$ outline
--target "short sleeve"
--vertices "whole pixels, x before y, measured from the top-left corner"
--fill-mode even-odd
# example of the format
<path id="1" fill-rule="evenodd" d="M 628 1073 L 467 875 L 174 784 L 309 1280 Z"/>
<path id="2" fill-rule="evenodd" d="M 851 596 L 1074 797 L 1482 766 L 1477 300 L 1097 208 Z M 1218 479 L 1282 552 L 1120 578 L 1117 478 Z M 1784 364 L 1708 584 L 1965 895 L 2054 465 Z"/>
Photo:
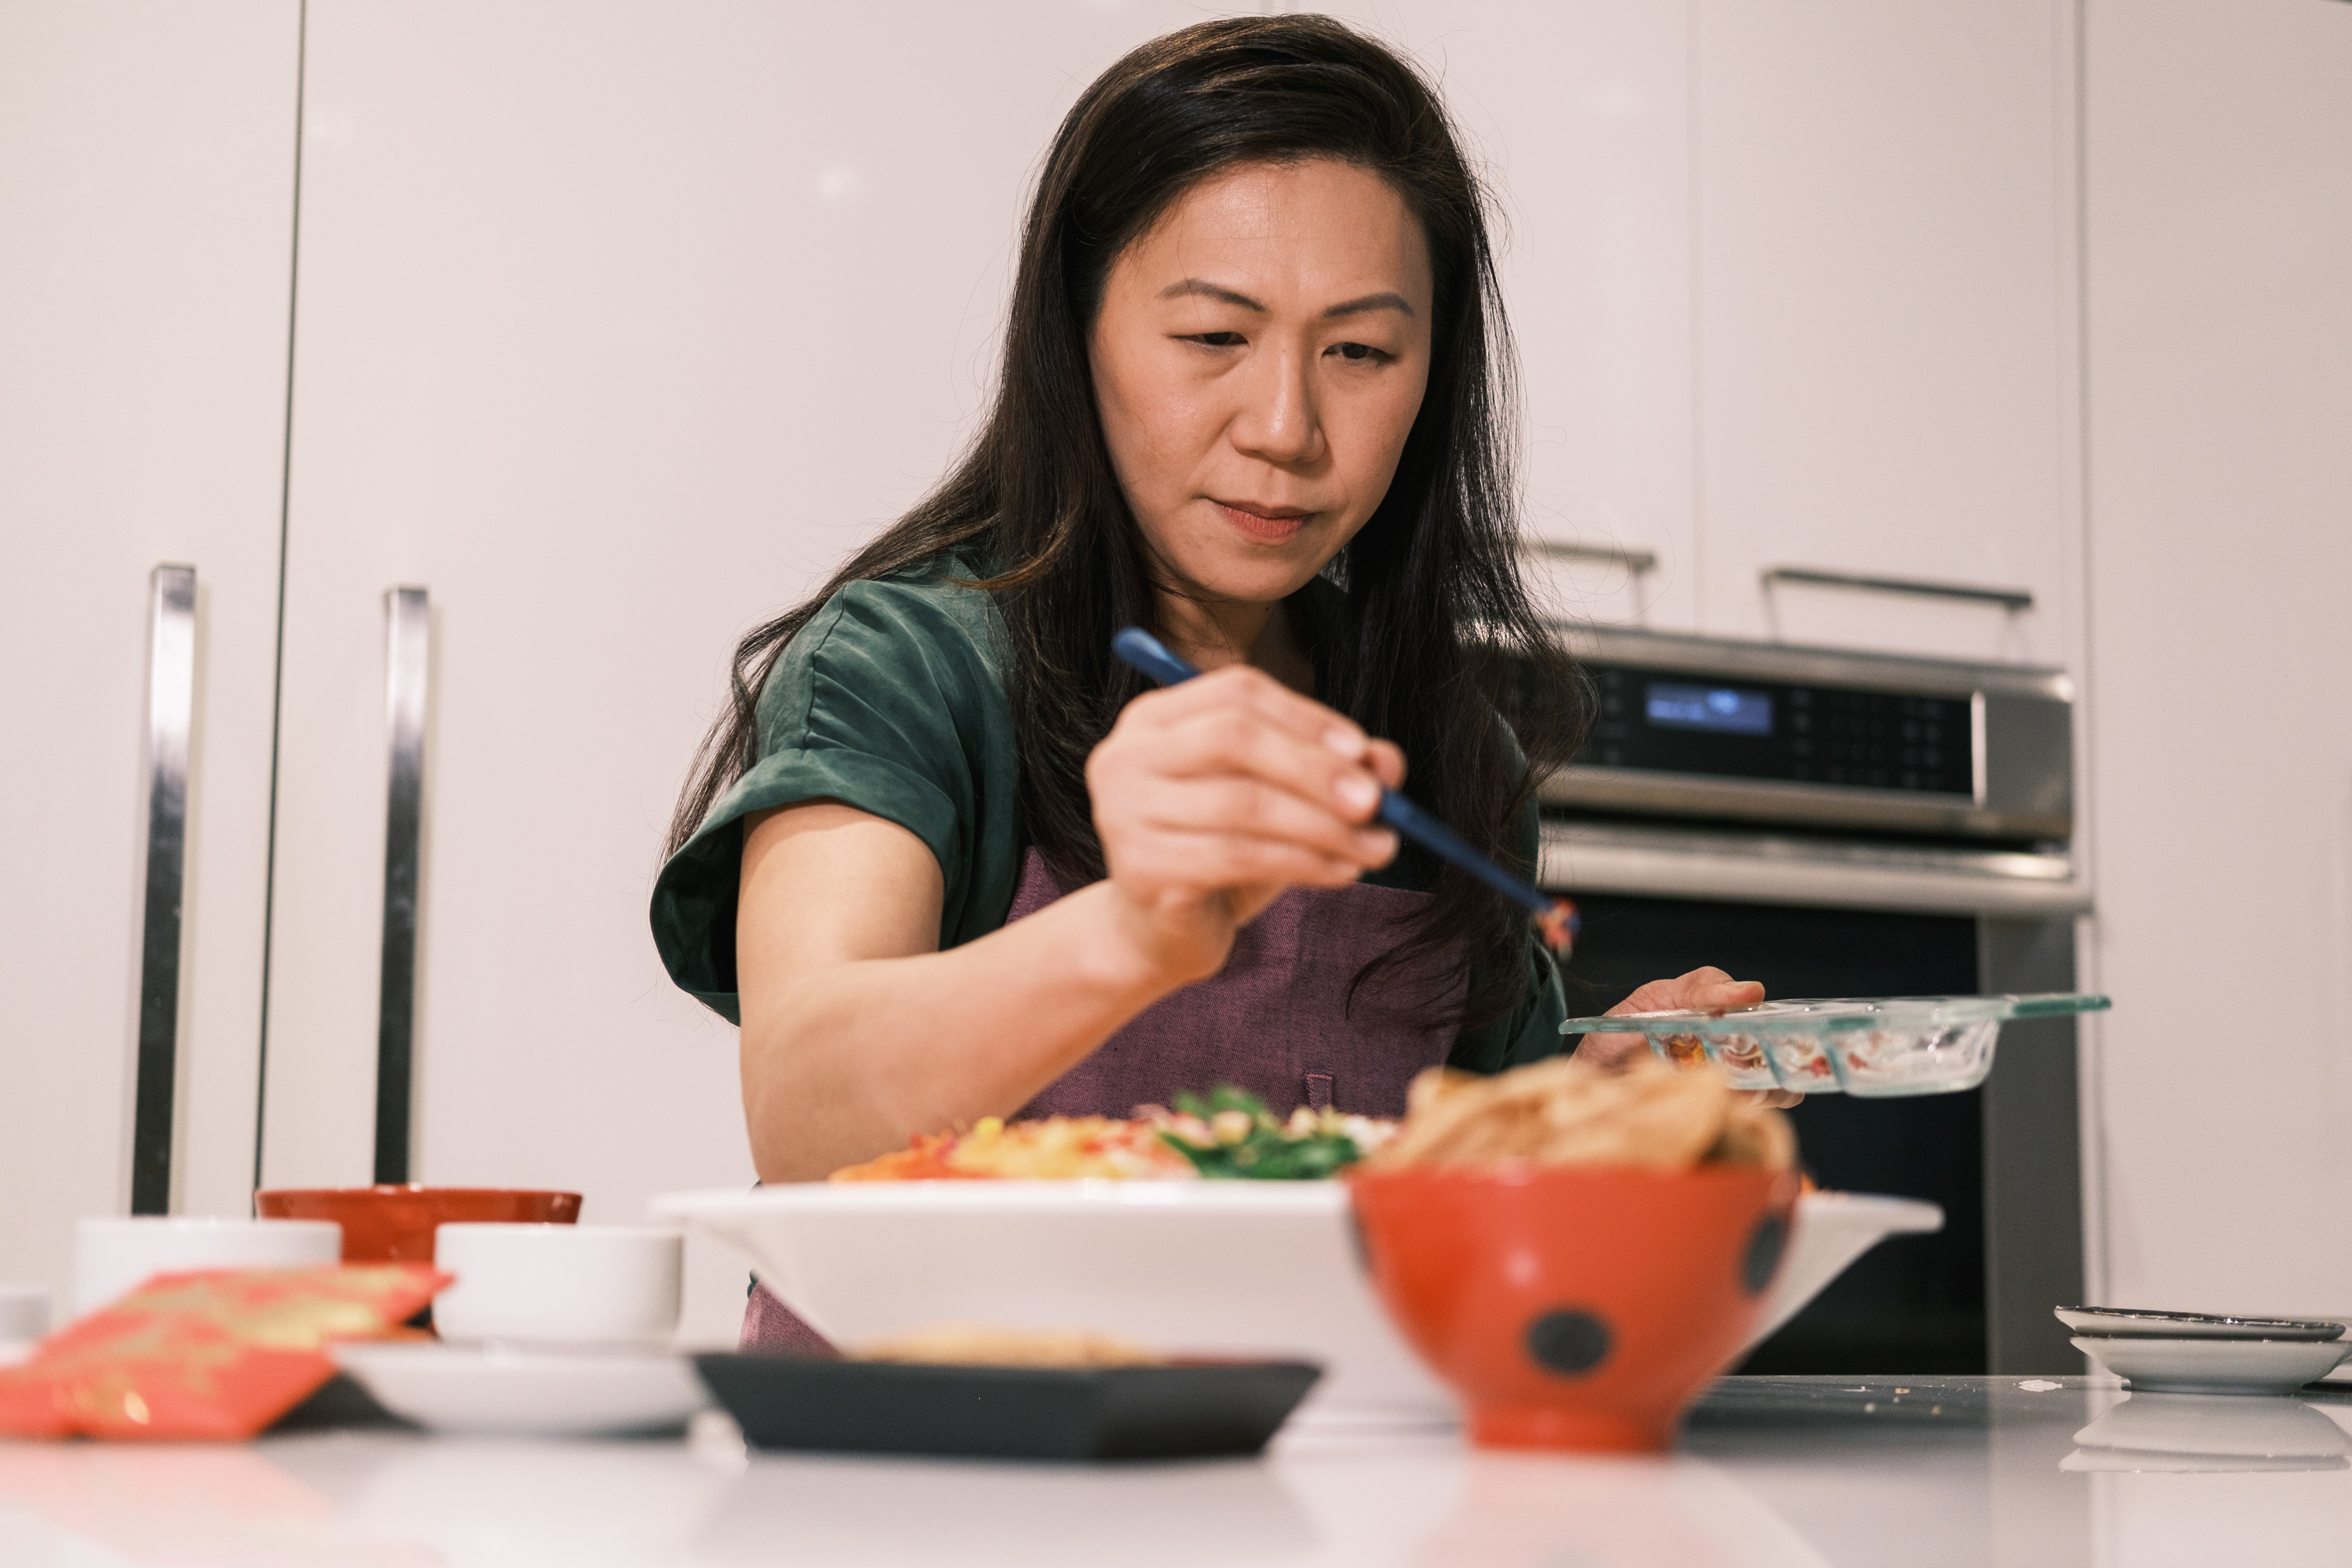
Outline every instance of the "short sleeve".
<path id="1" fill-rule="evenodd" d="M 651 913 L 656 945 L 672 977 L 682 988 L 737 1022 L 734 941 L 744 817 L 760 811 L 818 798 L 832 798 L 900 825 L 928 846 L 940 866 L 944 886 L 940 946 L 949 947 L 1001 924 L 1017 872 L 1017 837 L 1013 819 L 1018 778 L 1000 670 L 996 616 L 984 593 L 935 577 L 856 583 L 836 593 L 786 649 L 763 687 L 758 711 L 757 758 L 658 876 Z"/>

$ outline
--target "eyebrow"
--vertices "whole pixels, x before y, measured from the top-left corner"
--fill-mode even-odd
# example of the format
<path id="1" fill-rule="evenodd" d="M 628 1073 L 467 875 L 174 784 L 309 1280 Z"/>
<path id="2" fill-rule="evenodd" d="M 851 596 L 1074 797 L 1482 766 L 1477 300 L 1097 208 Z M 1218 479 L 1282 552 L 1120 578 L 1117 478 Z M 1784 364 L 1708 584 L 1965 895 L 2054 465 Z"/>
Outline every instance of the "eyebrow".
<path id="1" fill-rule="evenodd" d="M 1264 304 L 1249 297 L 1204 279 L 1185 279 L 1160 291 L 1162 300 L 1187 297 L 1205 298 L 1260 313 L 1268 311 Z M 1393 310 L 1410 318 L 1414 314 L 1412 306 L 1402 295 L 1392 292 L 1381 292 L 1335 304 L 1321 313 L 1324 320 L 1334 320 L 1381 310 Z"/>
<path id="2" fill-rule="evenodd" d="M 1411 305 L 1402 295 L 1392 292 L 1381 292 L 1328 307 L 1323 313 L 1324 320 L 1332 320 L 1382 310 L 1393 310 L 1411 319 L 1414 313 Z"/>

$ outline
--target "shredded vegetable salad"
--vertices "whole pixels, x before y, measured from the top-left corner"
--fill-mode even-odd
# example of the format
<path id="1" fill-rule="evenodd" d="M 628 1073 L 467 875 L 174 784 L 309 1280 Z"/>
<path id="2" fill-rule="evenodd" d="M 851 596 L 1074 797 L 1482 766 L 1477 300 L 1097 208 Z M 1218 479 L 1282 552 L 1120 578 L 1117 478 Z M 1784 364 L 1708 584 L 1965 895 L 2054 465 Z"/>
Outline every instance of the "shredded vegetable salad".
<path id="1" fill-rule="evenodd" d="M 834 1182 L 958 1180 L 1176 1179 L 1313 1180 L 1329 1176 L 1381 1146 L 1396 1131 L 1392 1121 L 1302 1107 L 1280 1121 L 1255 1096 L 1225 1085 L 1207 1095 L 1178 1094 L 1176 1110 L 1141 1106 L 1133 1119 L 1057 1117 L 1011 1122 L 985 1117 L 966 1131 L 918 1135 L 908 1148 L 833 1173 Z"/>

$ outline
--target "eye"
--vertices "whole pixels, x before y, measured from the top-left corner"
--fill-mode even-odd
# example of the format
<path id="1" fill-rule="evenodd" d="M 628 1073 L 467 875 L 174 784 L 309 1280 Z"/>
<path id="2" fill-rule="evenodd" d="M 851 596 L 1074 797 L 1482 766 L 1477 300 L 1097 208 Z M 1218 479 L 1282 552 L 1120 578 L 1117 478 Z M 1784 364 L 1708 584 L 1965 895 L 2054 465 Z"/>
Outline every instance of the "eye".
<path id="1" fill-rule="evenodd" d="M 1363 363 L 1384 360 L 1391 357 L 1368 344 L 1351 342 L 1336 344 L 1331 351 L 1350 363 Z"/>
<path id="2" fill-rule="evenodd" d="M 1229 331 L 1214 331 L 1189 335 L 1184 339 L 1212 348 L 1225 348 L 1242 346 L 1245 341 L 1240 333 Z"/>

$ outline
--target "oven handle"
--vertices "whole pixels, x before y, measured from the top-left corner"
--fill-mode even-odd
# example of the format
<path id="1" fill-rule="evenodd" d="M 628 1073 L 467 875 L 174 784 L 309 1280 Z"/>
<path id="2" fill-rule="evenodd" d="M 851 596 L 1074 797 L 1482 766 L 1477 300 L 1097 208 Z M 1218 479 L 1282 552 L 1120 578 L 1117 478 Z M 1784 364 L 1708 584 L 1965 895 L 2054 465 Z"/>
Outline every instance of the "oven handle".
<path id="1" fill-rule="evenodd" d="M 2030 590 L 1990 587 L 1931 580 L 1887 577 L 1790 566 L 1777 566 L 1765 569 L 1759 578 L 1768 590 L 1777 584 L 1787 583 L 1871 592 L 1927 596 L 1994 605 L 2011 614 L 2031 610 L 2035 601 Z"/>
<path id="2" fill-rule="evenodd" d="M 1547 890 L 1920 913 L 2039 919 L 2084 914 L 2094 907 L 2091 892 L 2063 855 L 1984 850 L 1941 851 L 1833 843 L 1773 836 L 1698 833 L 1552 821 L 1544 825 L 1538 884 Z"/>

